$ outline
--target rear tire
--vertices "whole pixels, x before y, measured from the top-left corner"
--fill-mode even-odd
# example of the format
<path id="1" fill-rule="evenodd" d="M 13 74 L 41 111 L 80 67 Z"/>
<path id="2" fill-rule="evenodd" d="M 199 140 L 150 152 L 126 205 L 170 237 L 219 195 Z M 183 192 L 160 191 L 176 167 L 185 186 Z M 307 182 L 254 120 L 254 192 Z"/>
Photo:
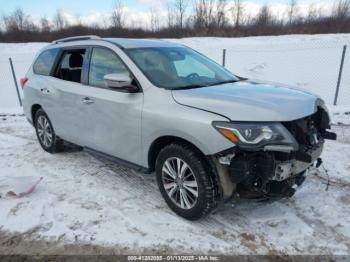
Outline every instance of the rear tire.
<path id="1" fill-rule="evenodd" d="M 158 186 L 163 197 L 170 208 L 178 215 L 189 220 L 198 220 L 211 212 L 217 205 L 216 184 L 212 174 L 211 170 L 204 157 L 199 151 L 192 147 L 187 145 L 171 144 L 161 150 L 156 161 L 156 173 Z"/>
<path id="2" fill-rule="evenodd" d="M 61 139 L 56 135 L 53 127 L 51 122 L 49 118 L 43 109 L 39 109 L 35 114 L 34 126 L 36 131 L 37 138 L 42 148 L 46 151 L 50 153 L 55 153 L 63 151 L 64 147 L 64 143 L 62 139 Z"/>

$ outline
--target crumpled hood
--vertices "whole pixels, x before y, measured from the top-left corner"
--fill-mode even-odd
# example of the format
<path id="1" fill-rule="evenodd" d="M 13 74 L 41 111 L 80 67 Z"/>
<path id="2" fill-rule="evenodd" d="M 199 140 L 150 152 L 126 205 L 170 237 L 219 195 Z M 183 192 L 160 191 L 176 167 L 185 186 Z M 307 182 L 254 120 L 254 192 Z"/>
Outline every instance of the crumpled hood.
<path id="1" fill-rule="evenodd" d="M 324 102 L 316 96 L 307 92 L 287 87 L 283 87 L 246 81 L 214 86 L 184 90 L 172 90 L 173 97 L 177 103 L 188 106 L 208 111 L 225 116 L 232 121 L 290 121 L 302 118 L 312 114 L 317 111 L 317 106 L 322 105 Z"/>

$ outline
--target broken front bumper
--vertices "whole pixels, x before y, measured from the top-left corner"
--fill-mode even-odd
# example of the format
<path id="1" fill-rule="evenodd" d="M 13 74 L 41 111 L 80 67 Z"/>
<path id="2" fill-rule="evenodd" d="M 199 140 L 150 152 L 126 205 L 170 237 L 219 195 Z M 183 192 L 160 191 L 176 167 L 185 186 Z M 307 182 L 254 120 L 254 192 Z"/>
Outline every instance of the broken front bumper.
<path id="1" fill-rule="evenodd" d="M 321 155 L 323 148 L 323 142 L 306 151 L 300 152 L 256 151 L 256 152 L 236 150 L 217 158 L 217 166 L 220 165 L 219 174 L 222 182 L 222 178 L 226 175 L 226 181 L 222 183 L 224 194 L 227 198 L 235 192 L 241 197 L 248 198 L 268 198 L 272 197 L 276 198 L 287 197 L 291 197 L 295 191 L 295 185 L 300 186 L 305 178 L 305 172 Z M 233 186 L 227 186 L 230 182 Z"/>
<path id="2" fill-rule="evenodd" d="M 281 162 L 276 165 L 275 174 L 272 178 L 274 180 L 278 181 L 282 181 L 291 177 L 299 174 L 303 172 L 308 168 L 320 157 L 323 150 L 323 143 L 316 148 L 309 150 L 306 153 L 302 153 L 310 157 L 307 159 L 293 159 L 289 161 L 287 161 Z"/>

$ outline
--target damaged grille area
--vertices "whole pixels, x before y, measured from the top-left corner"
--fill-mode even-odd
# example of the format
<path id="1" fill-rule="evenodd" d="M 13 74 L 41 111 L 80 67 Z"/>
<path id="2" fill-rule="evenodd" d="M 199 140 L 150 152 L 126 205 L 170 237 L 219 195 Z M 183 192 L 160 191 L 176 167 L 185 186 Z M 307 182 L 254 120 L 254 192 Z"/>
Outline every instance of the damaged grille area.
<path id="1" fill-rule="evenodd" d="M 332 134 L 326 131 L 330 128 L 328 114 L 323 108 L 319 107 L 317 112 L 307 117 L 289 122 L 282 123 L 294 137 L 298 143 L 298 151 L 285 152 L 269 151 L 238 151 L 232 160 L 229 167 L 231 181 L 237 185 L 237 191 L 240 196 L 252 198 L 267 197 L 289 197 L 293 195 L 295 191 L 292 185 L 299 185 L 305 180 L 304 171 L 318 158 L 322 151 L 324 139 L 332 139 Z"/>
<path id="2" fill-rule="evenodd" d="M 304 118 L 289 122 L 283 122 L 282 124 L 285 126 L 298 142 L 300 149 L 298 150 L 304 152 L 313 148 L 319 144 L 324 142 L 324 136 L 327 132 L 326 133 L 326 129 L 330 128 L 329 123 L 329 118 L 327 114 L 323 108 L 319 108 L 317 112 L 310 116 Z"/>
<path id="3" fill-rule="evenodd" d="M 278 181 L 273 179 L 275 176 L 278 169 L 278 164 L 282 162 L 282 160 L 287 161 L 291 159 L 292 155 L 288 153 L 270 152 L 239 152 L 236 157 L 232 159 L 229 170 L 231 181 L 237 185 L 237 192 L 241 197 L 248 198 L 283 197 L 289 197 L 293 195 L 295 190 L 291 187 L 299 181 L 303 180 L 303 173 L 297 175 L 291 178 L 286 179 L 282 181 Z"/>

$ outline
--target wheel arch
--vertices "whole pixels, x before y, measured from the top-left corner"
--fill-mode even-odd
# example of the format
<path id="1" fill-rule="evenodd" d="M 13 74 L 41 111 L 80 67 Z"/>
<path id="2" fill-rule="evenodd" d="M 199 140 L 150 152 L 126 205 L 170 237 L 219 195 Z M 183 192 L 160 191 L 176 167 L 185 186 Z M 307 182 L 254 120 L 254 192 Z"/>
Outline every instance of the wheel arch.
<path id="1" fill-rule="evenodd" d="M 176 136 L 169 135 L 165 136 L 162 136 L 153 141 L 148 151 L 148 164 L 150 171 L 154 171 L 155 169 L 155 165 L 157 157 L 159 153 L 164 147 L 168 145 L 173 144 L 187 145 L 191 147 L 195 150 L 200 153 L 206 158 L 204 153 L 195 145 L 189 141 L 183 138 Z"/>
<path id="2" fill-rule="evenodd" d="M 42 109 L 42 106 L 39 104 L 34 104 L 33 106 L 32 104 L 31 111 L 31 116 L 33 124 L 34 124 L 35 116 L 36 112 L 40 109 Z"/>

